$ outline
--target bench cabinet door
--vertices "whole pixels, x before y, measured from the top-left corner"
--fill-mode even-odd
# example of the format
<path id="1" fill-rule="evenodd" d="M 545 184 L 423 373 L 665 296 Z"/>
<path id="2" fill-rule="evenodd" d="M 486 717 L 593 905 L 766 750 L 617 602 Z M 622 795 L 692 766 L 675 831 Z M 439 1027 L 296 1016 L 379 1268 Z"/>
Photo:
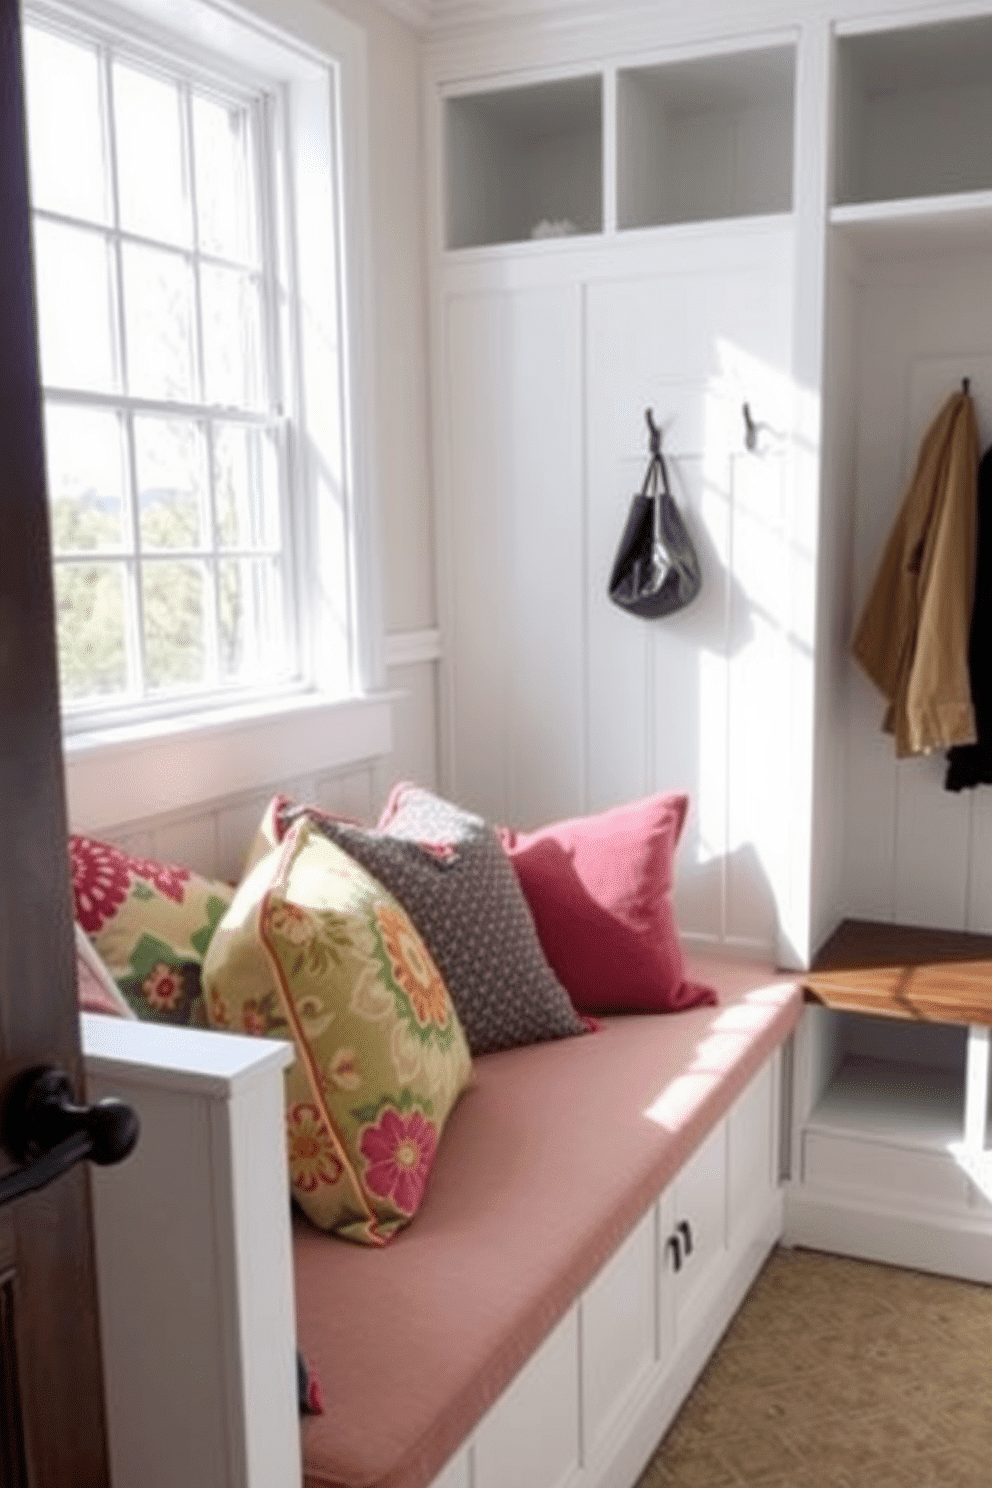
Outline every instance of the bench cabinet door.
<path id="1" fill-rule="evenodd" d="M 678 1175 L 672 1186 L 671 1222 L 662 1237 L 662 1259 L 673 1297 L 675 1338 L 679 1342 L 691 1335 L 709 1299 L 713 1282 L 725 1257 L 727 1240 L 727 1122 L 721 1120 Z"/>
<path id="2" fill-rule="evenodd" d="M 657 1205 L 653 1205 L 585 1292 L 581 1301 L 582 1395 L 583 1456 L 587 1462 L 617 1426 L 626 1405 L 654 1371 L 658 1358 L 656 1287 Z"/>
<path id="3" fill-rule="evenodd" d="M 767 1207 L 778 1182 L 778 1102 L 776 1098 L 776 1083 L 780 1068 L 778 1058 L 773 1058 L 767 1062 L 736 1101 L 727 1118 L 728 1148 L 728 1242 L 733 1245 L 735 1238 L 753 1225 Z"/>
<path id="4" fill-rule="evenodd" d="M 570 1310 L 479 1424 L 474 1441 L 474 1488 L 507 1488 L 511 1485 L 538 1485 L 542 1488 L 562 1488 L 580 1468 L 579 1419 L 579 1305 Z"/>

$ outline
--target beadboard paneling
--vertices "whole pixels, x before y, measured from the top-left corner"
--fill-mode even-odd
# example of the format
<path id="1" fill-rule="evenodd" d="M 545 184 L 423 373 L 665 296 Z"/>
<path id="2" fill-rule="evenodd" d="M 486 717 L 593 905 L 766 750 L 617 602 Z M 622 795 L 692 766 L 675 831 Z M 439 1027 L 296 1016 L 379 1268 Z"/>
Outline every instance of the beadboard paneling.
<path id="1" fill-rule="evenodd" d="M 538 257 L 513 264 L 519 282 L 532 261 L 536 280 L 507 289 L 501 275 L 454 276 L 441 304 L 444 356 L 443 521 L 447 541 L 451 791 L 492 819 L 527 825 L 604 807 L 657 790 L 686 790 L 693 808 L 678 855 L 677 909 L 687 937 L 774 957 L 778 930 L 776 904 L 786 870 L 790 813 L 781 791 L 789 742 L 789 688 L 782 680 L 798 613 L 788 543 L 786 463 L 791 415 L 790 235 L 776 224 L 709 240 L 701 263 L 699 238 L 668 238 L 624 273 L 605 254 L 561 263 L 552 282 Z M 704 574 L 703 593 L 686 611 L 651 623 L 620 612 L 608 599 L 608 578 L 632 498 L 645 469 L 648 406 L 661 424 L 672 489 L 698 548 Z M 761 427 L 756 449 L 744 450 L 744 401 Z"/>
<path id="2" fill-rule="evenodd" d="M 277 791 L 367 823 L 375 820 L 393 783 L 406 778 L 432 788 L 437 786 L 437 660 L 433 657 L 389 668 L 389 684 L 396 694 L 392 703 L 394 748 L 389 755 L 350 766 L 281 776 L 277 772 L 266 788 L 230 792 L 221 773 L 204 785 L 202 799 L 176 811 L 136 817 L 129 809 L 126 796 L 120 801 L 120 817 L 93 829 L 100 837 L 116 842 L 138 855 L 181 863 L 209 876 L 236 883 L 241 875 L 245 858 L 269 798 Z M 177 768 L 182 769 L 182 743 L 177 741 L 173 747 Z M 285 722 L 286 729 L 302 726 L 298 720 Z M 87 824 L 70 824 L 78 830 L 87 830 Z"/>
<path id="3" fill-rule="evenodd" d="M 992 345 L 992 305 L 986 292 L 992 261 L 988 256 L 965 256 L 949 264 L 945 256 L 868 266 L 857 289 L 859 332 L 855 363 L 837 374 L 856 377 L 856 501 L 854 543 L 854 624 L 860 616 L 916 462 L 921 439 L 947 396 L 969 375 L 983 450 L 992 436 L 992 355 L 982 349 Z M 941 754 L 896 761 L 891 739 L 881 733 L 884 699 L 851 659 L 847 660 L 848 709 L 846 831 L 843 912 L 851 916 L 982 932 L 992 931 L 992 901 L 988 865 L 992 855 L 992 819 L 987 788 L 951 794 L 943 789 L 945 762 Z"/>

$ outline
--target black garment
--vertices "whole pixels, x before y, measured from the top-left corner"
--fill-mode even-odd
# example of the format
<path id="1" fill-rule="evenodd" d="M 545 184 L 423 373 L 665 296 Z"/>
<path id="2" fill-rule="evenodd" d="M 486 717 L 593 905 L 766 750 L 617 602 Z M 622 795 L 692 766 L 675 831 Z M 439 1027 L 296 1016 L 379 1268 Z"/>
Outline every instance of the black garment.
<path id="1" fill-rule="evenodd" d="M 957 746 L 949 750 L 945 788 L 954 792 L 983 783 L 992 784 L 992 447 L 980 461 L 978 477 L 978 512 L 975 593 L 969 641 L 969 663 L 970 683 L 975 715 L 977 743 Z"/>

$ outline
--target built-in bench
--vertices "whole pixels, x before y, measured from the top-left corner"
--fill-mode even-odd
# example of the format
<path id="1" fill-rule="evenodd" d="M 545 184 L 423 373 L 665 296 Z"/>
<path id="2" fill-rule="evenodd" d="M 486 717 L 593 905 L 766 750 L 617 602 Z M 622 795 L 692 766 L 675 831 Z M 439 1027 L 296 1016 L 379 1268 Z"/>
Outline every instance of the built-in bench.
<path id="1" fill-rule="evenodd" d="M 449 1120 L 422 1211 L 384 1252 L 332 1240 L 300 1218 L 294 1228 L 294 1263 L 300 1343 L 323 1383 L 326 1412 L 303 1423 L 306 1488 L 448 1488 L 632 1483 L 780 1232 L 778 1054 L 802 1005 L 794 982 L 761 968 L 708 961 L 692 964 L 690 976 L 719 989 L 720 1005 L 672 1015 L 609 1017 L 594 1035 L 519 1048 L 477 1059 L 474 1082 Z"/>
<path id="2" fill-rule="evenodd" d="M 780 1051 L 802 1007 L 796 983 L 760 967 L 694 961 L 689 975 L 718 989 L 721 1005 L 677 1014 L 609 1018 L 595 1034 L 485 1056 L 446 1128 L 424 1204 L 413 1223 L 382 1251 L 353 1245 L 296 1221 L 291 1233 L 282 1110 L 283 1043 L 85 1015 L 84 1038 L 90 1095 L 119 1094 L 137 1108 L 144 1128 L 136 1153 L 120 1167 L 92 1174 L 114 1488 L 298 1488 L 302 1468 L 307 1488 L 617 1488 L 634 1482 L 780 1233 Z M 296 1334 L 323 1386 L 325 1413 L 297 1421 L 294 1366 Z"/>

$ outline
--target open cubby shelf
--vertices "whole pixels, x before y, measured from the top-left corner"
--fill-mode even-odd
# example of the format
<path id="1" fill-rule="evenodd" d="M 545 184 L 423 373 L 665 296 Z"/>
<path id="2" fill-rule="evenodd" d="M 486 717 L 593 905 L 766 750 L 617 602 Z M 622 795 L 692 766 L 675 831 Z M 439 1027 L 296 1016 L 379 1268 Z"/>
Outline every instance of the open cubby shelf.
<path id="1" fill-rule="evenodd" d="M 622 69 L 617 79 L 617 223 L 621 229 L 785 212 L 792 207 L 794 86 L 795 58 L 791 46 L 704 57 L 688 61 Z"/>
<path id="2" fill-rule="evenodd" d="M 601 75 L 595 74 L 447 98 L 445 105 L 447 201 L 447 247 L 456 249 L 521 241 L 534 237 L 601 232 L 603 225 L 602 151 L 603 125 Z"/>
<path id="3" fill-rule="evenodd" d="M 992 16 L 986 15 L 841 36 L 837 43 L 835 112 L 836 126 L 834 204 L 898 201 L 992 190 Z"/>
<path id="4" fill-rule="evenodd" d="M 876 1141 L 890 1140 L 943 1150 L 963 1138 L 963 1070 L 932 1064 L 904 1063 L 854 1054 L 845 1054 L 830 1084 L 810 1118 L 809 1126 L 838 1135 L 862 1134 L 869 1129 Z"/>
<path id="5" fill-rule="evenodd" d="M 788 212 L 792 206 L 795 52 L 790 45 L 619 69 L 616 96 L 617 187 L 616 222 L 620 230 Z M 446 214 L 445 241 L 449 250 L 515 242 L 604 231 L 604 76 L 598 73 L 449 96 L 444 102 Z"/>
<path id="6" fill-rule="evenodd" d="M 444 101 L 445 247 L 452 249 L 518 243 L 537 237 L 601 234 L 613 219 L 618 231 L 791 212 L 793 198 L 796 55 L 793 44 L 781 44 L 619 67 L 616 74 L 615 129 L 607 128 L 605 70 L 450 95 Z M 872 256 L 918 249 L 967 250 L 986 244 L 992 211 L 992 14 L 838 35 L 833 115 L 834 160 L 831 223 Z M 604 174 L 604 141 L 616 138 L 616 172 Z M 605 181 L 615 179 L 616 203 L 604 202 Z"/>

